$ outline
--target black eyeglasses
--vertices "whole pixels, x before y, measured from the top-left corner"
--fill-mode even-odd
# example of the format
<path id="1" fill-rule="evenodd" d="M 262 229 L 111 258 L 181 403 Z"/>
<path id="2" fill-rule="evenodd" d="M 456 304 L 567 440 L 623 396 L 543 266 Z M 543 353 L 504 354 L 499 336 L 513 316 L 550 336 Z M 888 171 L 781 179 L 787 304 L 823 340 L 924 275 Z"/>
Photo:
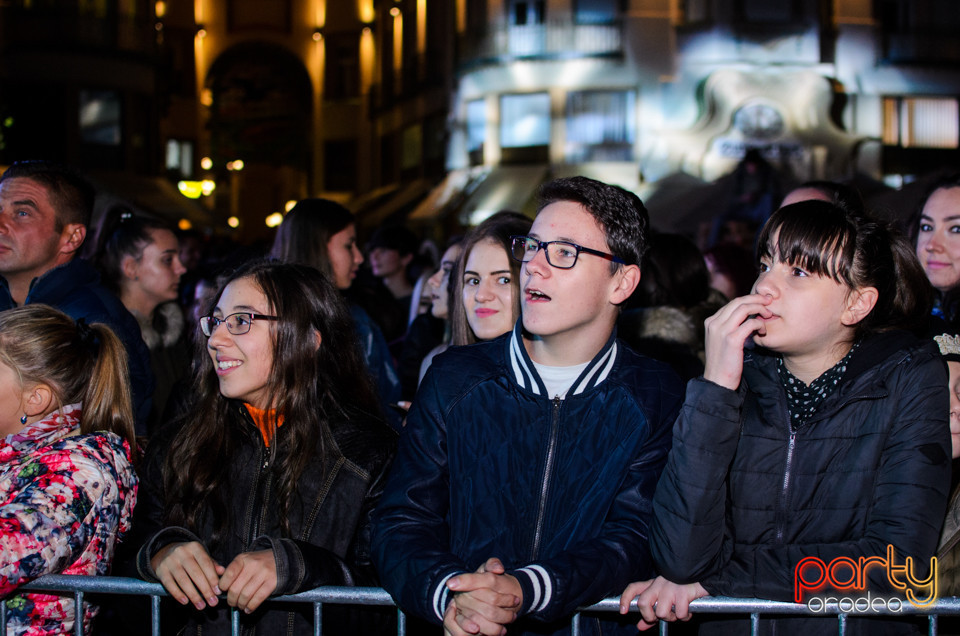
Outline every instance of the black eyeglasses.
<path id="1" fill-rule="evenodd" d="M 511 236 L 512 255 L 514 259 L 523 263 L 533 260 L 539 250 L 544 249 L 548 264 L 556 268 L 567 269 L 574 267 L 581 252 L 597 256 L 619 264 L 628 264 L 624 260 L 614 255 L 582 246 L 566 241 L 553 241 L 543 242 L 528 236 Z"/>
<path id="2" fill-rule="evenodd" d="M 214 316 L 204 316 L 200 318 L 199 322 L 201 330 L 206 337 L 210 337 L 220 324 L 225 324 L 228 332 L 233 335 L 241 335 L 249 332 L 254 320 L 269 320 L 276 321 L 279 317 L 246 312 L 239 312 L 227 316 L 223 318 L 218 318 Z"/>

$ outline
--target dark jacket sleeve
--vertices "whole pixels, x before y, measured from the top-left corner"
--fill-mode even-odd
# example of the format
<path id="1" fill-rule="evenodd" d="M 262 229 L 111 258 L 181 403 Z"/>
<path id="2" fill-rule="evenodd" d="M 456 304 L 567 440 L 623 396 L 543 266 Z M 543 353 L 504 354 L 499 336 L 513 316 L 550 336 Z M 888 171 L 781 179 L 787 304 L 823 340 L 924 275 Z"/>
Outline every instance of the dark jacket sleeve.
<path id="1" fill-rule="evenodd" d="M 927 567 L 923 561 L 934 554 L 946 504 L 950 470 L 948 412 L 945 371 L 941 362 L 928 355 L 915 355 L 887 380 L 891 425 L 882 449 L 874 490 L 862 536 L 838 542 L 815 544 L 780 544 L 736 545 L 725 523 L 726 473 L 738 445 L 740 396 L 703 380 L 691 381 L 684 410 L 675 430 L 674 448 L 657 492 L 651 544 L 654 558 L 666 578 L 682 583 L 700 581 L 710 594 L 794 601 L 794 568 L 801 559 L 810 555 L 828 562 L 836 558 L 885 557 L 890 545 L 899 559 L 913 555 L 919 569 Z M 881 593 L 893 591 L 883 568 L 870 568 L 869 589 Z"/>
<path id="2" fill-rule="evenodd" d="M 667 392 L 675 398 L 667 402 L 657 419 L 643 422 L 648 431 L 635 458 L 619 488 L 597 535 L 574 545 L 550 558 L 534 562 L 510 573 L 515 575 L 523 588 L 523 603 L 520 614 L 530 613 L 532 617 L 549 622 L 571 615 L 577 607 L 598 601 L 612 594 L 619 594 L 630 581 L 654 577 L 654 571 L 648 543 L 653 496 L 670 448 L 672 425 L 676 417 L 680 392 Z M 543 589 L 538 589 L 538 577 L 549 584 L 549 594 Z"/>
<path id="3" fill-rule="evenodd" d="M 374 515 L 373 536 L 373 560 L 380 575 L 382 584 L 403 610 L 437 623 L 441 622 L 448 599 L 444 584 L 447 579 L 455 574 L 467 571 L 466 565 L 450 551 L 449 534 L 446 517 L 449 506 L 449 487 L 444 410 L 439 398 L 435 373 L 431 370 L 427 374 L 407 419 L 407 424 L 402 433 L 397 456 L 378 510 Z"/>
<path id="4" fill-rule="evenodd" d="M 674 428 L 672 448 L 654 498 L 650 548 L 660 574 L 671 581 L 684 583 L 697 581 L 720 568 L 720 549 L 724 534 L 727 473 L 737 448 L 740 429 L 741 395 L 700 378 L 692 380 L 687 385 L 686 398 Z"/>

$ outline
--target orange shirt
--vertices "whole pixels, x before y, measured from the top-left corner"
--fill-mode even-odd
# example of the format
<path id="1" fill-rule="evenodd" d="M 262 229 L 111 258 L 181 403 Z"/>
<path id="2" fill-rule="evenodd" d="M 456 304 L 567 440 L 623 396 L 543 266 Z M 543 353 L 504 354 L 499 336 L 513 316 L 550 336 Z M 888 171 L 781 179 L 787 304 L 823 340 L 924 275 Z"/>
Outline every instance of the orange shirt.
<path id="1" fill-rule="evenodd" d="M 253 421 L 261 433 L 266 447 L 270 447 L 275 431 L 271 421 L 274 419 L 275 410 L 265 410 L 259 409 L 245 402 L 245 406 Z M 281 417 L 276 423 L 276 428 L 278 428 L 284 423 Z"/>

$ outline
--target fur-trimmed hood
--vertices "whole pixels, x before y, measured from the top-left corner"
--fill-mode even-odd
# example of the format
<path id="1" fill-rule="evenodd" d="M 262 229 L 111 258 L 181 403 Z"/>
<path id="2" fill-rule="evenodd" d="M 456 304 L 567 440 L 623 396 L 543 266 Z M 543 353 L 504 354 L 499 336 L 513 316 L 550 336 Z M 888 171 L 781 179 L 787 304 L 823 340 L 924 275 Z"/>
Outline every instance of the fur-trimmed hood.
<path id="1" fill-rule="evenodd" d="M 169 347 L 177 343 L 183 332 L 185 320 L 182 311 L 174 300 L 160 305 L 155 309 L 153 320 L 136 312 L 132 312 L 136 318 L 139 324 L 143 340 L 151 351 L 161 347 Z"/>

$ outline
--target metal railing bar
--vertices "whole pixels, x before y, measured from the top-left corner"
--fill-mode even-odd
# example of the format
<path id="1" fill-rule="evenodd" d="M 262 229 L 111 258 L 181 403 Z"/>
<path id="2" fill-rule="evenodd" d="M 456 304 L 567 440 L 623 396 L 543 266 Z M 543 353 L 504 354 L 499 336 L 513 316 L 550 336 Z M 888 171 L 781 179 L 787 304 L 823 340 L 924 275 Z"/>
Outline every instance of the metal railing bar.
<path id="1" fill-rule="evenodd" d="M 761 615 L 778 615 L 837 616 L 838 634 L 845 635 L 849 618 L 884 615 L 927 615 L 929 635 L 937 636 L 939 627 L 938 615 L 960 615 L 960 597 L 945 597 L 919 609 L 904 599 L 898 608 L 890 609 L 885 602 L 871 607 L 869 612 L 861 610 L 850 611 L 850 599 L 843 599 L 844 609 L 840 609 L 841 602 L 837 600 L 822 604 L 822 611 L 812 611 L 806 604 L 758 599 L 743 599 L 723 597 L 706 597 L 690 603 L 691 612 L 702 614 L 748 614 L 751 622 L 751 633 L 758 633 Z M 162 585 L 131 578 L 70 575 L 48 575 L 20 587 L 18 591 L 33 591 L 56 592 L 73 595 L 76 606 L 75 634 L 83 636 L 83 610 L 84 594 L 106 594 L 145 595 L 151 597 L 151 633 L 156 636 L 160 635 L 160 608 L 161 598 L 168 595 Z M 314 626 L 313 634 L 322 635 L 323 604 L 382 606 L 395 607 L 394 601 L 383 588 L 331 586 L 269 599 L 269 602 L 285 602 L 308 603 L 313 604 Z M 574 636 L 581 634 L 582 613 L 619 613 L 619 597 L 611 597 L 589 606 L 581 607 L 571 620 L 571 628 Z M 0 636 L 7 634 L 6 625 L 9 613 L 6 602 L 0 600 Z M 406 635 L 406 616 L 398 608 L 397 635 Z M 239 635 L 240 617 L 238 610 L 231 610 L 231 632 Z M 661 622 L 659 634 L 668 634 L 669 624 Z M 635 600 L 631 608 L 637 617 Z"/>
<path id="2" fill-rule="evenodd" d="M 83 591 L 76 591 L 74 595 L 74 615 L 75 619 L 74 632 L 77 636 L 84 636 L 84 622 L 85 614 L 83 606 Z"/>
<path id="3" fill-rule="evenodd" d="M 160 605 L 161 597 L 158 595 L 151 595 L 151 636 L 160 636 Z"/>

